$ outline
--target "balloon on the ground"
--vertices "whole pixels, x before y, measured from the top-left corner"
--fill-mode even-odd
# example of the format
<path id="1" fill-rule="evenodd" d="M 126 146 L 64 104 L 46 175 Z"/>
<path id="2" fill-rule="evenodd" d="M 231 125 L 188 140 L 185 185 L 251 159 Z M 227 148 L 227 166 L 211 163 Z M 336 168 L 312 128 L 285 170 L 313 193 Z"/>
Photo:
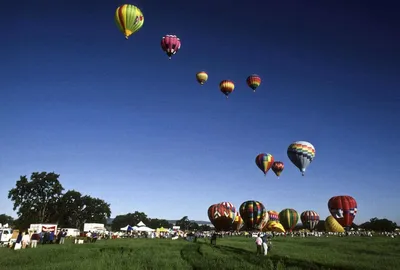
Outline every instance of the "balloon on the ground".
<path id="1" fill-rule="evenodd" d="M 139 8 L 133 5 L 128 4 L 124 4 L 124 5 L 118 7 L 115 14 L 115 21 L 120 31 L 124 34 L 126 39 L 128 39 L 130 35 L 134 34 L 135 33 L 140 30 L 144 23 L 144 18 L 143 14 Z"/>
<path id="2" fill-rule="evenodd" d="M 221 92 L 228 98 L 228 97 L 233 91 L 235 87 L 233 81 L 229 80 L 224 80 L 220 82 L 219 87 Z"/>
<path id="3" fill-rule="evenodd" d="M 346 228 L 350 228 L 357 213 L 357 204 L 356 200 L 352 197 L 350 196 L 344 195 L 342 196 L 335 196 L 331 198 L 328 202 L 328 207 L 331 214 L 338 222 L 340 225 Z"/>
<path id="4" fill-rule="evenodd" d="M 308 210 L 301 213 L 300 218 L 302 223 L 305 228 L 310 230 L 314 230 L 320 220 L 320 217 L 317 212 L 310 210 Z"/>
<path id="5" fill-rule="evenodd" d="M 257 154 L 255 161 L 256 164 L 259 169 L 266 175 L 269 170 L 274 162 L 274 158 L 271 154 L 267 153 L 262 153 L 258 155 Z"/>
<path id="6" fill-rule="evenodd" d="M 161 41 L 161 47 L 164 52 L 168 55 L 169 59 L 173 58 L 172 57 L 172 55 L 174 55 L 180 50 L 181 46 L 181 40 L 175 35 L 167 35 L 163 37 Z"/>
<path id="7" fill-rule="evenodd" d="M 232 223 L 235 219 L 236 213 L 236 209 L 234 205 L 232 203 L 228 202 L 221 202 L 220 204 L 225 207 L 229 212 L 230 210 L 230 216 L 232 216 Z"/>
<path id="8" fill-rule="evenodd" d="M 235 216 L 235 219 L 233 223 L 232 228 L 235 231 L 240 231 L 240 230 L 243 226 L 244 225 L 243 220 L 238 211 Z"/>
<path id="9" fill-rule="evenodd" d="M 213 204 L 215 205 L 211 205 L 208 209 L 208 216 L 210 221 L 214 226 L 217 231 L 229 231 L 231 227 L 234 220 L 234 215 L 232 215 L 230 210 L 227 209 L 227 208 L 220 204 Z"/>
<path id="10" fill-rule="evenodd" d="M 292 163 L 300 170 L 303 176 L 304 176 L 306 169 L 311 163 L 315 157 L 315 150 L 314 146 L 310 143 L 305 141 L 297 141 L 291 144 L 290 144 L 287 150 L 287 154 Z"/>
<path id="11" fill-rule="evenodd" d="M 252 89 L 254 93 L 258 87 L 259 87 L 261 83 L 261 79 L 259 75 L 253 74 L 248 77 L 246 81 L 248 86 Z"/>
<path id="12" fill-rule="evenodd" d="M 285 230 L 283 226 L 277 221 L 272 221 L 270 220 L 264 228 L 263 231 L 270 231 L 274 232 L 281 233 L 285 232 Z"/>
<path id="13" fill-rule="evenodd" d="M 279 177 L 282 172 L 284 169 L 284 163 L 280 161 L 274 161 L 274 163 L 273 163 L 271 168 L 274 173 Z"/>
<path id="14" fill-rule="evenodd" d="M 289 208 L 282 210 L 279 214 L 279 218 L 280 222 L 285 229 L 291 232 L 295 227 L 297 224 L 299 217 L 299 216 L 296 210 Z"/>
<path id="15" fill-rule="evenodd" d="M 267 211 L 269 218 L 270 221 L 275 221 L 279 222 L 279 214 L 278 212 L 273 210 L 268 210 L 270 211 Z"/>
<path id="16" fill-rule="evenodd" d="M 243 202 L 240 206 L 240 210 L 239 211 L 247 230 L 251 231 L 252 230 L 261 230 L 261 224 L 265 218 L 267 214 L 266 210 L 264 206 L 261 202 L 257 201 L 250 200 L 250 201 Z"/>
<path id="17" fill-rule="evenodd" d="M 196 79 L 202 86 L 208 79 L 208 74 L 204 71 L 200 71 L 202 72 L 198 72 L 196 75 Z"/>
<path id="18" fill-rule="evenodd" d="M 325 221 L 324 227 L 325 225 L 325 230 L 328 232 L 336 232 L 340 233 L 345 232 L 345 230 L 336 220 L 333 216 L 328 216 Z"/>

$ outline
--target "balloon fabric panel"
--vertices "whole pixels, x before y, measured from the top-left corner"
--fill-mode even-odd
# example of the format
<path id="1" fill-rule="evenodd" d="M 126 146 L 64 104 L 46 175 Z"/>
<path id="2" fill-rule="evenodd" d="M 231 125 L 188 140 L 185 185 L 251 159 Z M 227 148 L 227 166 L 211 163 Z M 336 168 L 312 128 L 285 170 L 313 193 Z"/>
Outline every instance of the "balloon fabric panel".
<path id="1" fill-rule="evenodd" d="M 283 209 L 279 214 L 279 218 L 280 222 L 286 230 L 292 231 L 292 230 L 297 224 L 299 217 L 297 212 L 293 209 Z"/>

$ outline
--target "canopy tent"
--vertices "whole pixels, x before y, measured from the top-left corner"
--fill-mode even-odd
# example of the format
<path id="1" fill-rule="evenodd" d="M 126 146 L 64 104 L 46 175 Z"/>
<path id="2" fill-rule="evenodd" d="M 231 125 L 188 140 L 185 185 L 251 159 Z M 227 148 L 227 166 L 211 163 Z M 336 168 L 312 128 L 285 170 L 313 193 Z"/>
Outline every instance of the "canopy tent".
<path id="1" fill-rule="evenodd" d="M 120 228 L 121 231 L 125 231 L 129 232 L 135 229 L 133 228 L 135 227 L 133 227 L 129 225 L 125 226 L 127 227 Z"/>
<path id="2" fill-rule="evenodd" d="M 146 227 L 146 226 L 141 220 L 137 225 L 137 227 Z"/>
<path id="3" fill-rule="evenodd" d="M 137 231 L 142 232 L 151 232 L 155 231 L 155 230 L 145 226 L 144 226 L 137 228 Z"/>
<path id="4" fill-rule="evenodd" d="M 157 228 L 157 231 L 160 232 L 169 232 L 169 229 L 166 229 L 163 227 L 159 228 Z"/>

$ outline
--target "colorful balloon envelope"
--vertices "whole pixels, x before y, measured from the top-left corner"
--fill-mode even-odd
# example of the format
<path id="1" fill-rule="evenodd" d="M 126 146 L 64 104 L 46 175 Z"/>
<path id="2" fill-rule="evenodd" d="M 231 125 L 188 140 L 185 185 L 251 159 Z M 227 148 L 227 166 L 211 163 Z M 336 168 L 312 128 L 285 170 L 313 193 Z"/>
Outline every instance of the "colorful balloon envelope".
<path id="1" fill-rule="evenodd" d="M 271 168 L 272 170 L 276 175 L 279 178 L 280 175 L 284 169 L 284 163 L 280 161 L 274 161 L 274 163 L 273 163 Z"/>
<path id="2" fill-rule="evenodd" d="M 255 162 L 258 168 L 266 175 L 272 166 L 274 162 L 274 158 L 271 154 L 267 153 L 262 153 L 256 156 Z"/>
<path id="3" fill-rule="evenodd" d="M 280 222 L 285 229 L 285 230 L 289 230 L 291 232 L 295 227 L 297 224 L 299 217 L 299 216 L 296 210 L 287 208 L 287 209 L 282 210 L 279 214 L 279 218 Z"/>
<path id="4" fill-rule="evenodd" d="M 314 230 L 320 220 L 320 217 L 317 212 L 310 210 L 309 210 L 301 213 L 300 218 L 302 223 L 305 228 L 310 230 Z"/>
<path id="5" fill-rule="evenodd" d="M 240 230 L 244 225 L 243 220 L 240 215 L 238 211 L 235 216 L 235 219 L 233 223 L 232 228 L 235 231 L 240 231 Z"/>
<path id="6" fill-rule="evenodd" d="M 303 176 L 304 176 L 306 169 L 311 163 L 315 157 L 315 150 L 314 146 L 310 143 L 305 141 L 297 141 L 289 145 L 287 152 L 287 154 L 292 163 L 300 170 Z"/>
<path id="7" fill-rule="evenodd" d="M 270 221 L 275 221 L 279 222 L 279 214 L 278 212 L 273 210 L 268 210 L 270 211 L 267 211 L 269 218 Z"/>
<path id="8" fill-rule="evenodd" d="M 342 225 L 339 224 L 333 216 L 328 216 L 325 221 L 324 227 L 325 225 L 325 230 L 328 232 L 334 232 L 341 233 L 345 232 L 345 230 Z"/>
<path id="9" fill-rule="evenodd" d="M 233 81 L 229 80 L 224 80 L 220 82 L 219 87 L 221 92 L 228 98 L 228 97 L 233 91 L 235 87 Z"/>
<path id="10" fill-rule="evenodd" d="M 284 227 L 277 221 L 269 221 L 265 227 L 264 227 L 263 231 L 270 231 L 280 233 L 284 233 L 285 231 Z"/>
<path id="11" fill-rule="evenodd" d="M 235 218 L 234 215 L 232 215 L 231 211 L 227 209 L 227 208 L 220 204 L 213 204 L 215 205 L 211 205 L 208 209 L 208 216 L 210 221 L 214 226 L 217 231 L 228 231 L 230 230 Z"/>
<path id="12" fill-rule="evenodd" d="M 232 203 L 228 202 L 221 202 L 220 204 L 226 208 L 230 211 L 234 213 L 232 214 L 235 215 L 236 213 L 236 209 L 235 207 Z"/>
<path id="13" fill-rule="evenodd" d="M 350 196 L 345 195 L 341 196 L 335 196 L 331 198 L 328 202 L 328 207 L 331 214 L 337 221 L 340 225 L 348 229 L 352 224 L 355 217 L 357 213 L 357 204 L 356 200 L 352 197 Z"/>
<path id="14" fill-rule="evenodd" d="M 261 83 L 261 79 L 259 75 L 253 74 L 248 77 L 246 81 L 248 86 L 252 89 L 254 93 L 258 87 L 259 87 Z"/>
<path id="15" fill-rule="evenodd" d="M 124 5 L 118 7 L 115 14 L 115 21 L 117 25 L 120 30 L 125 36 L 126 40 L 131 35 L 135 33 L 140 30 L 144 23 L 144 17 L 142 11 L 137 7 L 133 5 L 128 4 L 124 4 Z"/>
<path id="16" fill-rule="evenodd" d="M 240 209 L 239 211 L 247 230 L 251 231 L 252 230 L 262 230 L 262 229 L 261 225 L 267 214 L 266 210 L 264 206 L 261 202 L 257 201 L 246 201 L 241 204 Z"/>
<path id="17" fill-rule="evenodd" d="M 181 42 L 179 38 L 175 35 L 167 35 L 163 37 L 161 41 L 161 47 L 164 52 L 168 55 L 169 59 L 173 58 L 172 57 L 172 55 L 174 55 L 180 50 L 181 46 Z"/>
<path id="18" fill-rule="evenodd" d="M 200 73 L 199 71 L 196 75 L 196 79 L 201 85 L 205 85 L 204 84 L 208 79 L 208 74 L 206 72 L 202 71 Z"/>

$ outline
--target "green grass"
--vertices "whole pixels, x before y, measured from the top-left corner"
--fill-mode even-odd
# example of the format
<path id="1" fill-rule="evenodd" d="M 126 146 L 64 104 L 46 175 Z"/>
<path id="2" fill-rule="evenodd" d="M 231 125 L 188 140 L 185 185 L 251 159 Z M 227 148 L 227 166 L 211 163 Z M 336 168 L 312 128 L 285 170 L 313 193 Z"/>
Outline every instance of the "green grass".
<path id="1" fill-rule="evenodd" d="M 274 238 L 273 243 L 273 249 L 267 257 L 255 255 L 255 246 L 254 239 L 239 237 L 228 237 L 217 240 L 217 247 L 211 247 L 205 239 L 199 239 L 197 244 L 182 240 L 156 239 L 124 239 L 99 241 L 93 244 L 73 245 L 69 243 L 62 245 L 48 245 L 40 246 L 36 249 L 29 249 L 16 251 L 4 248 L 0 248 L 0 269 L 11 270 L 22 269 L 26 270 L 31 269 L 66 269 L 70 270 L 91 269 L 142 269 L 166 270 L 171 269 L 267 269 L 340 269 L 381 270 L 400 269 L 400 239 L 377 237 L 369 238 L 365 237 L 291 238 Z"/>

